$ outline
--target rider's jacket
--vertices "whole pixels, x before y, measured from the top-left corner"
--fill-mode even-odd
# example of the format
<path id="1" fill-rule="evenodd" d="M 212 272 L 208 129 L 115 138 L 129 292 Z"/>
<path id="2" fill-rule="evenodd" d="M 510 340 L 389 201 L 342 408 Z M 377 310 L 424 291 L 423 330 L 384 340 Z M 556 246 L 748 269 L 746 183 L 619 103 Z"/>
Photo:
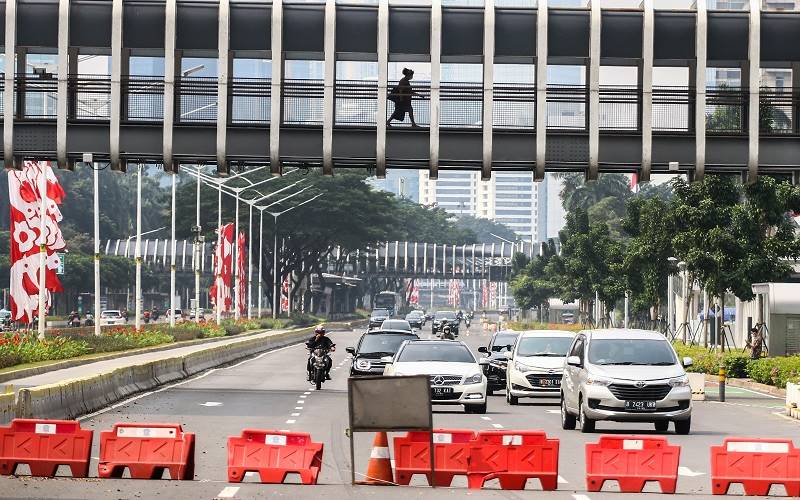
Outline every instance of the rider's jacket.
<path id="1" fill-rule="evenodd" d="M 306 343 L 307 349 L 313 350 L 318 348 L 322 348 L 328 350 L 334 345 L 331 339 L 325 336 L 321 336 L 317 337 L 316 335 L 310 339 Z"/>

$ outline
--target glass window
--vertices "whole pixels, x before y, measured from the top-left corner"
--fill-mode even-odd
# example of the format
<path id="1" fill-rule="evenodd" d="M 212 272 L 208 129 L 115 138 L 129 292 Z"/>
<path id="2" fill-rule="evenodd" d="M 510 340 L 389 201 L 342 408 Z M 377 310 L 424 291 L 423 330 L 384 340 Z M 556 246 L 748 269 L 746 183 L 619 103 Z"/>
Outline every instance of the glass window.
<path id="1" fill-rule="evenodd" d="M 455 343 L 433 343 L 426 342 L 422 343 L 413 343 L 405 346 L 398 356 L 397 362 L 444 362 L 475 363 L 475 359 L 469 349 L 463 345 Z"/>
<path id="2" fill-rule="evenodd" d="M 492 344 L 491 351 L 493 352 L 510 351 L 514 344 L 519 334 L 513 333 L 500 333 L 495 336 Z"/>
<path id="3" fill-rule="evenodd" d="M 594 364 L 603 365 L 672 365 L 676 363 L 675 354 L 666 340 L 633 339 L 594 339 L 589 345 L 589 361 Z"/>
<path id="4" fill-rule="evenodd" d="M 516 353 L 520 356 L 537 356 L 560 357 L 566 356 L 573 339 L 569 337 L 522 337 L 519 342 L 519 346 Z"/>
<path id="5" fill-rule="evenodd" d="M 402 343 L 407 340 L 413 340 L 419 338 L 415 335 L 393 334 L 377 335 L 379 334 L 368 334 L 363 337 L 360 345 L 358 349 L 358 354 L 377 354 L 389 356 L 393 356 L 397 351 Z"/>

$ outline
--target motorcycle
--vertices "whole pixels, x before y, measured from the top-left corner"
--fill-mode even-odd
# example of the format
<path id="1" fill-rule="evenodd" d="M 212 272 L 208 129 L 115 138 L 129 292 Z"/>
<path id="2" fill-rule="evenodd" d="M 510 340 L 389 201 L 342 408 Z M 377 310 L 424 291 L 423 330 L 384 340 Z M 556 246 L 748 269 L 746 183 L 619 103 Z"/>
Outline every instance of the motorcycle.
<path id="1" fill-rule="evenodd" d="M 326 375 L 326 359 L 329 353 L 329 349 L 317 348 L 310 351 L 310 361 L 309 363 L 310 373 L 309 373 L 311 381 L 315 384 L 316 390 L 320 390 L 323 382 L 325 381 Z"/>
<path id="2" fill-rule="evenodd" d="M 69 321 L 69 326 L 72 327 L 79 327 L 81 326 L 80 317 L 76 314 L 72 316 L 71 317 Z"/>
<path id="3" fill-rule="evenodd" d="M 469 329 L 471 324 L 471 320 L 468 316 L 465 320 L 465 325 L 466 329 Z"/>
<path id="4" fill-rule="evenodd" d="M 87 314 L 86 317 L 84 324 L 86 326 L 93 326 L 95 325 L 93 315 L 91 314 Z"/>

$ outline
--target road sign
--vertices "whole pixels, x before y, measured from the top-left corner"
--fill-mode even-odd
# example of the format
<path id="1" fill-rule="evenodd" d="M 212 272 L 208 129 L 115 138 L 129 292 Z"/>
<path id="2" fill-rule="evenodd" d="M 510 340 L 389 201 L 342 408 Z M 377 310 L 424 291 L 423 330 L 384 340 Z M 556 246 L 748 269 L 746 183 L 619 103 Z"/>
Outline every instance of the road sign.
<path id="1" fill-rule="evenodd" d="M 58 256 L 59 260 L 58 269 L 57 267 L 56 274 L 59 275 L 64 275 L 65 273 L 65 258 L 66 254 L 64 253 L 57 252 L 56 255 Z"/>

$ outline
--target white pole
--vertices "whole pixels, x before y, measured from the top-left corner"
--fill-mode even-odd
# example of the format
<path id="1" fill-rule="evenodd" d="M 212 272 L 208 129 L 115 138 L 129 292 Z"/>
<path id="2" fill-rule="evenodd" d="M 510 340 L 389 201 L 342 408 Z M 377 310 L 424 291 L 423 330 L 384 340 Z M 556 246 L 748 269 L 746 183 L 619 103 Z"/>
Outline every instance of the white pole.
<path id="1" fill-rule="evenodd" d="M 234 251 L 233 256 L 234 288 L 233 294 L 234 296 L 234 320 L 240 320 L 240 309 L 239 286 L 241 278 L 239 274 L 238 264 L 239 256 L 238 238 L 239 232 L 239 194 L 237 191 L 235 198 L 235 228 L 233 242 Z"/>
<path id="2" fill-rule="evenodd" d="M 222 225 L 222 193 L 221 182 L 217 184 L 218 191 L 218 220 L 217 229 L 218 237 L 217 241 L 218 249 L 217 254 L 221 257 L 223 257 L 222 253 L 222 249 L 224 249 L 224 243 L 221 231 Z M 223 283 L 217 283 L 216 292 L 216 324 L 221 325 L 221 314 L 223 305 L 222 302 L 222 289 Z M 217 268 L 221 268 L 221 262 L 216 262 Z M 216 273 L 213 278 L 216 280 Z"/>
<path id="3" fill-rule="evenodd" d="M 624 308 L 624 317 L 623 324 L 624 328 L 628 328 L 629 305 L 629 294 L 627 290 L 625 291 Z"/>
<path id="4" fill-rule="evenodd" d="M 40 163 L 39 172 L 40 213 L 39 240 L 39 257 L 38 324 L 38 338 L 42 341 L 45 337 L 46 315 L 46 263 L 47 249 L 46 242 L 47 194 L 47 181 L 46 177 L 47 169 L 46 165 Z"/>
<path id="5" fill-rule="evenodd" d="M 138 163 L 137 170 L 137 187 L 136 210 L 136 237 L 135 260 L 136 269 L 135 280 L 135 328 L 137 331 L 141 329 L 142 303 L 141 274 L 141 266 L 142 262 L 141 251 L 141 199 L 142 171 L 143 165 Z"/>
<path id="6" fill-rule="evenodd" d="M 101 335 L 99 318 L 100 308 L 100 267 L 99 216 L 99 173 L 94 162 L 91 166 L 93 170 L 93 187 L 94 185 L 93 200 L 94 252 L 94 335 L 98 336 Z"/>
<path id="7" fill-rule="evenodd" d="M 252 252 L 252 240 L 253 206 L 250 202 L 249 207 L 248 241 L 248 270 L 247 309 L 247 318 L 252 319 L 252 269 L 253 265 Z"/>
<path id="8" fill-rule="evenodd" d="M 273 318 L 277 320 L 279 307 L 279 282 L 278 259 L 278 227 L 277 223 L 278 219 L 278 215 L 274 214 L 274 236 L 273 255 L 274 259 L 273 266 Z"/>
<path id="9" fill-rule="evenodd" d="M 258 262 L 258 317 L 261 318 L 262 314 L 262 295 L 263 297 L 262 284 L 263 277 L 262 270 L 263 242 L 263 210 L 260 210 L 259 221 L 259 239 Z"/>
<path id="10" fill-rule="evenodd" d="M 175 309 L 177 308 L 176 299 L 176 226 L 176 179 L 177 175 L 174 171 L 171 175 L 171 254 L 170 277 L 170 310 L 168 315 L 170 327 L 175 327 Z"/>
<path id="11" fill-rule="evenodd" d="M 667 279 L 668 281 L 668 306 L 667 317 L 669 330 L 674 336 L 675 328 L 675 300 L 673 288 L 673 282 L 672 275 L 668 275 Z"/>
<path id="12" fill-rule="evenodd" d="M 195 292 L 194 296 L 195 300 L 194 314 L 195 318 L 195 322 L 199 323 L 200 319 L 200 268 L 201 270 L 200 262 L 201 254 L 199 245 L 200 243 L 200 233 L 198 232 L 195 238 L 194 247 L 195 260 L 194 258 L 195 268 Z M 200 224 L 200 194 L 201 186 L 200 177 L 198 174 L 196 185 L 196 226 L 199 232 Z"/>

